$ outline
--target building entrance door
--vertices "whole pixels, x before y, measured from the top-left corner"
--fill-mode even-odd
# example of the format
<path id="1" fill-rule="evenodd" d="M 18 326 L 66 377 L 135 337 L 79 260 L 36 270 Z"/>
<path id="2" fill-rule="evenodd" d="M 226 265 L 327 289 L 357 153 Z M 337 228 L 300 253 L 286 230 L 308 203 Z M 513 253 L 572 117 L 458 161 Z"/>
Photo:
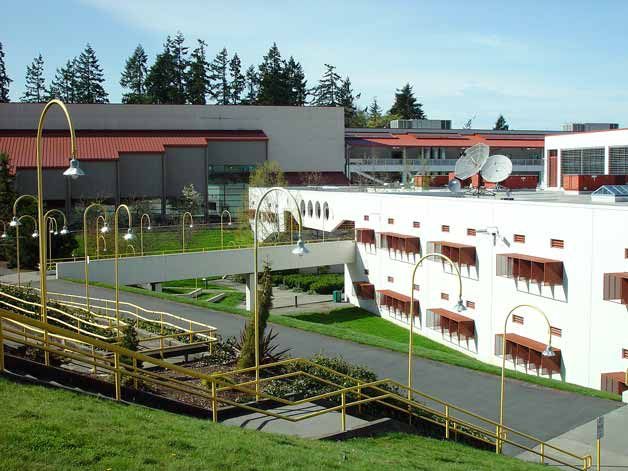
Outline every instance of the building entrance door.
<path id="1" fill-rule="evenodd" d="M 548 173 L 548 187 L 557 187 L 557 165 L 558 167 L 557 150 L 549 150 Z"/>

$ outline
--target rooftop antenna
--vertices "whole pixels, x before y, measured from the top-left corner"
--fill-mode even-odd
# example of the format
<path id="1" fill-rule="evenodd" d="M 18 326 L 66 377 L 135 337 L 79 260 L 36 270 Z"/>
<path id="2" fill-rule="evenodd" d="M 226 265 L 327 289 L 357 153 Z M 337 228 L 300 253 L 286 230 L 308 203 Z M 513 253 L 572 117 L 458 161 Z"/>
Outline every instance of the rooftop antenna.
<path id="1" fill-rule="evenodd" d="M 472 128 L 472 124 L 475 119 L 477 115 L 474 114 L 473 117 L 472 117 L 468 120 L 466 122 L 463 126 L 463 129 L 470 129 Z"/>
<path id="2" fill-rule="evenodd" d="M 455 167 L 455 178 L 448 185 L 449 190 L 456 195 L 462 192 L 462 181 L 472 177 L 477 174 L 480 173 L 484 181 L 496 184 L 495 191 L 490 191 L 480 185 L 476 188 L 471 187 L 470 192 L 467 193 L 478 197 L 484 195 L 495 196 L 497 191 L 502 189 L 507 191 L 507 199 L 511 199 L 510 190 L 504 187 L 499 184 L 511 175 L 512 171 L 512 162 L 506 155 L 497 155 L 489 156 L 490 147 L 485 144 L 479 143 L 465 150 L 457 161 Z"/>

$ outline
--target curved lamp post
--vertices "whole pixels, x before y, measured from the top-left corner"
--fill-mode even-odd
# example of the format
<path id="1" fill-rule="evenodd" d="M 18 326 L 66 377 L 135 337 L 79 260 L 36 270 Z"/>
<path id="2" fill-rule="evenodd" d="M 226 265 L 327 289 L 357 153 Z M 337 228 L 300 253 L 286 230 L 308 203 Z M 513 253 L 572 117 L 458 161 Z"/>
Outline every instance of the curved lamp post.
<path id="1" fill-rule="evenodd" d="M 548 329 L 548 343 L 545 350 L 541 353 L 544 357 L 552 357 L 556 354 L 552 351 L 551 344 L 551 324 L 546 314 L 540 309 L 532 305 L 522 304 L 511 309 L 504 322 L 504 329 L 502 337 L 502 363 L 500 389 L 499 431 L 499 436 L 503 435 L 504 411 L 505 385 L 506 350 L 506 336 L 508 321 L 515 312 L 521 308 L 525 308 L 530 309 L 543 317 L 547 323 Z M 501 453 L 503 443 L 499 440 L 498 440 L 497 452 Z"/>
<path id="2" fill-rule="evenodd" d="M 0 234 L 0 239 L 7 239 L 8 237 L 8 235 L 6 231 L 6 222 L 4 221 L 0 221 L 2 223 L 3 227 L 3 231 L 1 235 Z"/>
<path id="3" fill-rule="evenodd" d="M 20 286 L 21 284 L 20 257 L 20 246 L 19 242 L 20 238 L 19 233 L 19 229 L 20 223 L 17 216 L 17 211 L 18 203 L 22 200 L 28 198 L 32 199 L 37 204 L 37 197 L 29 194 L 25 194 L 20 196 L 14 201 L 13 208 L 13 217 L 9 224 L 10 227 L 14 227 L 16 231 L 16 259 L 17 281 L 17 285 Z"/>
<path id="4" fill-rule="evenodd" d="M 140 224 L 140 252 L 143 257 L 144 253 L 143 232 L 143 223 L 145 218 L 147 219 L 148 223 L 147 230 L 149 231 L 152 229 L 151 224 L 151 222 L 149 214 L 145 213 L 141 215 Z"/>
<path id="5" fill-rule="evenodd" d="M 191 213 L 189 212 L 185 212 L 182 217 L 181 223 L 182 229 L 182 252 L 185 252 L 185 226 L 186 216 L 189 216 L 190 223 L 189 226 L 190 229 L 193 228 L 193 218 Z"/>
<path id="6" fill-rule="evenodd" d="M 131 243 L 127 244 L 125 252 L 125 256 L 128 256 L 129 254 L 129 249 L 130 249 L 133 256 L 136 256 L 136 252 L 135 248 Z"/>
<path id="7" fill-rule="evenodd" d="M 99 234 L 97 237 L 97 241 L 100 242 L 100 240 L 102 240 L 103 246 L 103 252 L 106 252 L 107 250 L 106 239 L 103 234 Z M 99 255 L 98 253 L 97 258 Z"/>
<path id="8" fill-rule="evenodd" d="M 22 224 L 22 219 L 28 219 L 32 221 L 34 225 L 34 232 L 30 235 L 34 238 L 39 238 L 38 224 L 36 219 L 30 215 L 26 214 L 17 218 L 13 218 L 9 226 L 15 227 L 16 231 L 16 260 L 17 278 L 17 282 L 18 288 L 21 284 L 21 273 L 19 253 L 20 251 L 20 245 L 19 241 L 20 237 L 19 232 L 19 228 Z"/>
<path id="9" fill-rule="evenodd" d="M 253 255 L 254 259 L 253 268 L 253 286 L 251 290 L 254 297 L 254 318 L 255 340 L 255 373 L 256 395 L 259 396 L 259 386 L 260 347 L 259 342 L 260 335 L 259 326 L 258 279 L 258 248 L 259 244 L 258 235 L 258 229 L 260 209 L 264 200 L 273 192 L 283 192 L 288 196 L 288 200 L 294 203 L 299 219 L 299 237 L 296 246 L 292 251 L 292 255 L 303 256 L 309 252 L 304 243 L 301 237 L 302 231 L 302 219 L 298 203 L 292 194 L 284 188 L 280 187 L 270 187 L 261 197 L 259 201 L 255 212 L 254 229 L 254 240 Z"/>
<path id="10" fill-rule="evenodd" d="M 125 204 L 121 204 L 116 209 L 114 215 L 114 265 L 115 287 L 115 311 L 117 335 L 119 335 L 120 320 L 119 311 L 119 269 L 118 265 L 119 251 L 119 213 L 122 208 L 126 211 L 128 218 L 128 228 L 123 237 L 127 242 L 133 239 L 133 235 L 131 230 L 132 224 L 132 216 L 129 207 Z"/>
<path id="11" fill-rule="evenodd" d="M 64 212 L 58 209 L 53 208 L 47 211 L 44 215 L 44 221 L 47 221 L 48 229 L 49 255 L 49 259 L 52 260 L 52 235 L 65 235 L 69 234 L 67 217 Z M 60 231 L 58 229 L 58 224 L 57 220 L 53 216 L 55 213 L 63 217 L 63 225 Z M 50 228 L 54 227 L 54 229 Z"/>
<path id="12" fill-rule="evenodd" d="M 409 323 L 410 323 L 409 335 L 408 360 L 408 399 L 410 400 L 412 396 L 413 377 L 412 373 L 413 351 L 414 307 L 414 281 L 417 270 L 424 260 L 431 258 L 439 258 L 449 263 L 455 270 L 458 280 L 458 300 L 454 307 L 455 311 L 462 312 L 466 309 L 462 301 L 462 278 L 458 266 L 448 257 L 439 253 L 428 253 L 420 258 L 413 268 L 411 279 L 410 313 Z"/>
<path id="13" fill-rule="evenodd" d="M 228 222 L 228 226 L 232 226 L 232 217 L 230 212 L 226 209 L 224 209 L 221 214 L 220 219 L 221 242 L 221 249 L 224 249 L 224 245 L 223 224 L 223 217 L 226 213 L 229 217 Z"/>
<path id="14" fill-rule="evenodd" d="M 106 215 L 104 207 L 99 203 L 93 203 L 86 207 L 83 213 L 83 234 L 84 256 L 84 266 L 85 288 L 86 307 L 89 314 L 90 310 L 89 280 L 89 264 L 88 241 L 88 224 L 87 217 L 90 209 L 95 208 L 99 209 L 102 213 Z M 97 259 L 99 255 L 99 246 L 98 223 L 101 217 L 104 224 L 101 230 L 108 226 L 106 224 L 106 219 L 104 215 L 99 215 L 96 220 L 96 243 Z"/>

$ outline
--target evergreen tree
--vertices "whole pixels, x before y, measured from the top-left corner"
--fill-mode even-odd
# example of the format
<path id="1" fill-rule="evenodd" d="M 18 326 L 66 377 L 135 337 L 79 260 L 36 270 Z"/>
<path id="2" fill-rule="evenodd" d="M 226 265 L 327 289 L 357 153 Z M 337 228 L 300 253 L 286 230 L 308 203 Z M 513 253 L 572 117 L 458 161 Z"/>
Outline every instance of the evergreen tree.
<path id="1" fill-rule="evenodd" d="M 307 81 L 302 67 L 300 63 L 295 61 L 292 55 L 287 62 L 285 72 L 289 93 L 289 104 L 295 106 L 304 106 L 307 100 L 308 91 L 307 90 Z"/>
<path id="2" fill-rule="evenodd" d="M 150 67 L 146 81 L 146 86 L 147 92 L 151 99 L 152 103 L 163 104 L 171 104 L 176 102 L 178 90 L 175 81 L 175 61 L 171 53 L 172 47 L 172 39 L 168 36 L 164 45 L 163 51 L 157 55 L 154 64 Z"/>
<path id="3" fill-rule="evenodd" d="M 44 72 L 44 61 L 42 56 L 40 53 L 33 61 L 31 65 L 27 67 L 25 79 L 25 91 L 21 98 L 21 102 L 36 103 L 41 103 L 45 101 L 46 95 Z"/>
<path id="4" fill-rule="evenodd" d="M 397 90 L 395 94 L 395 101 L 392 107 L 389 111 L 389 113 L 399 115 L 403 119 L 425 119 L 426 117 L 422 109 L 422 104 L 417 102 L 416 98 L 414 96 L 412 88 L 409 83 L 408 83 L 401 88 Z"/>
<path id="5" fill-rule="evenodd" d="M 77 100 L 77 80 L 76 65 L 77 59 L 75 58 L 72 60 L 68 60 L 65 67 L 57 68 L 55 76 L 49 88 L 49 99 L 56 98 L 60 99 L 65 103 L 75 103 Z"/>
<path id="6" fill-rule="evenodd" d="M 206 48 L 207 44 L 202 40 L 198 40 L 198 46 L 192 51 L 187 84 L 187 91 L 188 101 L 193 104 L 201 104 L 203 105 L 207 103 L 207 97 L 211 91 L 210 86 L 209 69 L 209 65 L 206 58 Z"/>
<path id="7" fill-rule="evenodd" d="M 12 217 L 12 205 L 17 196 L 14 185 L 15 176 L 11 174 L 10 167 L 10 159 L 8 154 L 4 153 L 0 153 L 0 220 L 5 221 L 10 221 Z"/>
<path id="8" fill-rule="evenodd" d="M 149 99 L 146 93 L 147 61 L 148 59 L 144 49 L 140 43 L 136 48 L 131 56 L 127 59 L 124 70 L 121 76 L 120 83 L 121 86 L 129 89 L 129 93 L 124 93 L 122 97 L 122 102 L 131 104 L 144 103 L 148 103 Z"/>
<path id="9" fill-rule="evenodd" d="M 214 60 L 210 65 L 210 79 L 212 82 L 212 95 L 218 105 L 228 105 L 230 102 L 231 93 L 228 72 L 229 62 L 227 49 L 223 48 L 216 56 Z"/>
<path id="10" fill-rule="evenodd" d="M 9 93 L 10 83 L 13 81 L 8 76 L 6 72 L 5 62 L 4 60 L 5 54 L 3 50 L 3 46 L 0 41 L 0 103 L 4 103 L 9 102 Z"/>
<path id="11" fill-rule="evenodd" d="M 317 86 L 312 91 L 313 97 L 312 104 L 316 106 L 337 106 L 339 102 L 339 93 L 342 80 L 341 79 L 340 75 L 335 72 L 335 66 L 325 64 L 326 69 Z"/>
<path id="12" fill-rule="evenodd" d="M 174 85 L 176 92 L 174 96 L 174 104 L 186 104 L 186 83 L 188 75 L 189 61 L 187 57 L 188 51 L 188 47 L 184 46 L 184 37 L 180 31 L 170 43 L 170 51 L 173 61 Z"/>
<path id="13" fill-rule="evenodd" d="M 246 86 L 245 78 L 241 70 L 241 61 L 236 52 L 229 63 L 229 73 L 231 78 L 230 87 L 230 102 L 233 104 L 240 104 L 242 101 L 242 95 Z"/>
<path id="14" fill-rule="evenodd" d="M 279 106 L 289 104 L 289 94 L 285 71 L 285 63 L 275 42 L 273 45 L 263 59 L 262 63 L 259 67 L 259 90 L 257 102 L 262 105 L 274 105 Z"/>
<path id="15" fill-rule="evenodd" d="M 251 65 L 247 70 L 245 76 L 245 82 L 246 94 L 242 102 L 244 104 L 252 105 L 257 103 L 257 99 L 259 92 L 259 77 L 253 65 Z"/>
<path id="16" fill-rule="evenodd" d="M 369 105 L 368 110 L 368 118 L 374 120 L 381 118 L 382 114 L 382 110 L 380 106 L 377 101 L 377 97 L 374 97 L 372 103 Z"/>
<path id="17" fill-rule="evenodd" d="M 104 80 L 105 82 L 103 71 L 99 63 L 94 50 L 89 43 L 80 55 L 77 61 L 76 66 L 77 83 L 76 94 L 77 102 L 82 103 L 108 103 L 108 95 L 103 86 Z"/>
<path id="18" fill-rule="evenodd" d="M 506 131 L 509 130 L 509 126 L 505 119 L 503 115 L 500 114 L 497 120 L 493 129 L 496 130 L 502 130 Z"/>
<path id="19" fill-rule="evenodd" d="M 345 127 L 359 127 L 356 119 L 358 116 L 357 108 L 355 102 L 360 98 L 361 94 L 354 95 L 354 94 L 349 77 L 346 77 L 342 82 L 338 94 L 338 106 L 342 106 L 344 109 Z M 365 112 L 361 111 L 361 118 L 364 118 L 363 113 Z M 365 123 L 366 119 L 362 119 L 360 121 Z"/>

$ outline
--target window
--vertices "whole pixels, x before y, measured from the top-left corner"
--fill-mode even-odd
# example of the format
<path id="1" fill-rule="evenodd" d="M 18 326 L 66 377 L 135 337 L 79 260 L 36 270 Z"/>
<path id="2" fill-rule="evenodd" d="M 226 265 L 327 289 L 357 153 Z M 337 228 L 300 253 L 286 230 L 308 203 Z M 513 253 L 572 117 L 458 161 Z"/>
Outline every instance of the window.
<path id="1" fill-rule="evenodd" d="M 467 300 L 466 303 L 466 307 L 470 309 L 475 309 L 475 302 Z"/>
<path id="2" fill-rule="evenodd" d="M 551 238 L 550 243 L 551 248 L 558 248 L 563 249 L 564 247 L 564 240 L 558 239 L 552 239 Z"/>
<path id="3" fill-rule="evenodd" d="M 321 207 L 320 202 L 317 201 L 315 204 L 315 210 L 316 218 L 319 219 L 320 219 L 321 215 Z"/>
<path id="4" fill-rule="evenodd" d="M 514 234 L 513 240 L 517 243 L 525 243 L 525 235 L 519 234 Z"/>
<path id="5" fill-rule="evenodd" d="M 365 221 L 369 221 L 369 217 L 368 215 L 364 215 L 363 220 Z"/>
<path id="6" fill-rule="evenodd" d="M 364 269 L 364 275 L 369 275 L 369 271 L 368 269 Z"/>
<path id="7" fill-rule="evenodd" d="M 415 291 L 419 291 L 420 289 L 420 285 L 418 284 L 413 284 L 413 288 Z"/>
<path id="8" fill-rule="evenodd" d="M 523 325 L 524 323 L 524 318 L 521 316 L 517 315 L 513 315 L 512 320 L 513 323 L 515 323 Z"/>
<path id="9" fill-rule="evenodd" d="M 448 225 L 442 225 L 441 227 L 441 231 L 444 232 L 450 232 L 450 226 Z"/>
<path id="10" fill-rule="evenodd" d="M 605 156 L 604 147 L 600 148 L 570 149 L 561 151 L 561 171 L 563 175 L 604 175 L 604 164 Z"/>
<path id="11" fill-rule="evenodd" d="M 449 296 L 448 293 L 441 292 L 441 295 L 440 296 L 442 300 L 449 300 Z"/>
<path id="12" fill-rule="evenodd" d="M 213 201 L 209 201 L 208 204 L 208 210 L 211 211 L 216 211 L 217 209 L 217 202 Z"/>
<path id="13" fill-rule="evenodd" d="M 614 175 L 624 175 L 628 174 L 628 147 L 609 147 L 609 174 Z"/>
<path id="14" fill-rule="evenodd" d="M 307 208 L 308 216 L 311 217 L 312 217 L 314 212 L 313 205 L 311 201 L 308 201 Z"/>
<path id="15" fill-rule="evenodd" d="M 551 335 L 557 337 L 562 337 L 562 329 L 552 326 L 550 327 Z"/>
<path id="16" fill-rule="evenodd" d="M 420 228 L 421 226 L 420 227 L 420 222 L 418 221 L 413 221 L 413 228 Z"/>
<path id="17" fill-rule="evenodd" d="M 628 248 L 626 248 L 624 252 L 624 256 L 627 260 L 628 258 Z"/>
<path id="18" fill-rule="evenodd" d="M 389 277 L 388 275 L 387 280 L 389 283 L 393 283 L 394 281 L 394 277 L 390 276 Z"/>
<path id="19" fill-rule="evenodd" d="M 470 236 L 476 236 L 476 230 L 472 228 L 468 228 L 467 231 L 467 235 Z"/>
<path id="20" fill-rule="evenodd" d="M 394 224 L 394 218 L 388 218 L 387 222 L 389 223 L 387 224 Z"/>
<path id="21" fill-rule="evenodd" d="M 329 206 L 327 202 L 324 202 L 323 207 L 323 215 L 325 220 L 329 220 L 330 215 L 330 211 Z"/>
<path id="22" fill-rule="evenodd" d="M 623 350 L 622 348 L 622 358 L 624 359 L 628 359 L 628 349 L 624 348 Z"/>

